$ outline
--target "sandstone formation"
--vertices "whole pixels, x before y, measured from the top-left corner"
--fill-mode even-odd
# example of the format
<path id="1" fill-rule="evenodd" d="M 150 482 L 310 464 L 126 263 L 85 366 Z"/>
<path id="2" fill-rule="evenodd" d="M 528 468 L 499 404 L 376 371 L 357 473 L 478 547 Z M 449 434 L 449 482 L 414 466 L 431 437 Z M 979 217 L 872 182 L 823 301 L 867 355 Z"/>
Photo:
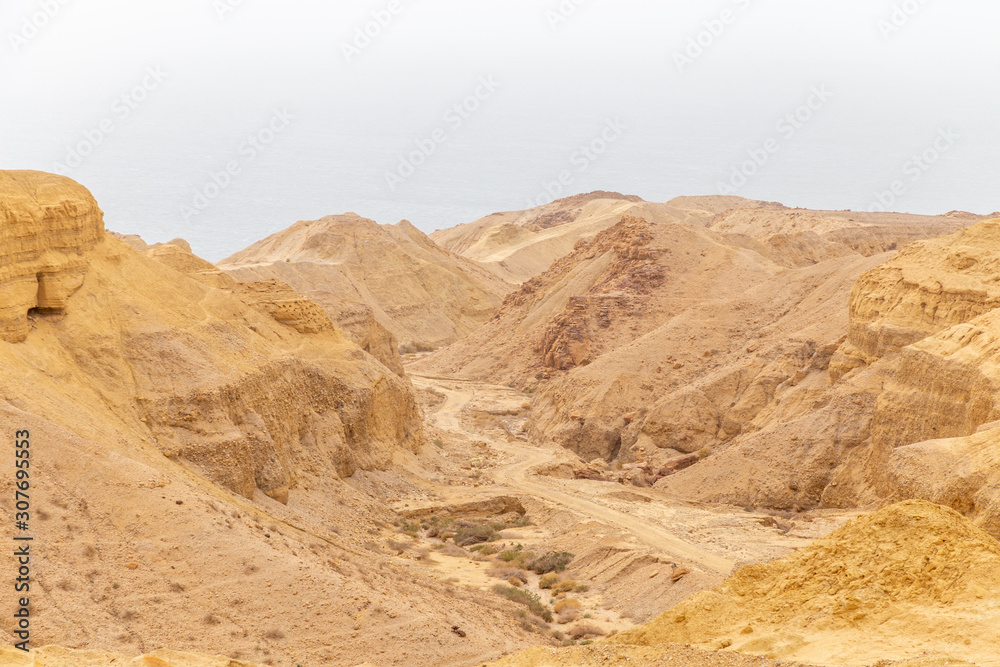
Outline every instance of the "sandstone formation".
<path id="1" fill-rule="evenodd" d="M 512 287 L 473 262 L 443 250 L 408 222 L 384 226 L 350 213 L 310 222 L 300 222 L 253 245 L 218 264 L 227 274 L 244 283 L 278 279 L 321 306 L 357 342 L 369 341 L 383 347 L 390 336 L 411 350 L 434 348 L 450 343 L 473 331 L 489 318 Z M 375 330 L 378 323 L 388 334 Z"/>
<path id="2" fill-rule="evenodd" d="M 9 342 L 22 342 L 29 332 L 28 311 L 44 316 L 62 314 L 66 308 L 67 300 L 83 283 L 87 268 L 82 256 L 100 241 L 104 234 L 102 213 L 87 190 L 71 180 L 31 171 L 10 171 L 0 173 L 0 288 L 0 339 Z"/>
<path id="3" fill-rule="evenodd" d="M 296 292 L 288 285 L 276 279 L 266 280 L 252 283 L 240 283 L 214 265 L 192 254 L 188 246 L 172 242 L 144 248 L 145 254 L 207 285 L 226 290 L 238 296 L 249 304 L 265 312 L 277 321 L 303 333 L 315 333 L 336 328 L 328 315 L 318 304 Z M 353 340 L 357 345 L 399 376 L 403 376 L 404 372 L 396 339 L 370 315 L 367 319 L 355 322 Z"/>
<path id="4" fill-rule="evenodd" d="M 995 284 L 1000 261 L 1000 220 L 989 220 L 950 236 L 910 245 L 884 265 L 860 277 L 852 292 L 850 333 L 831 364 L 832 379 L 847 382 L 860 373 L 883 372 L 886 376 L 871 410 L 871 443 L 838 471 L 842 491 L 828 494 L 827 502 L 841 504 L 856 502 L 868 492 L 883 497 L 921 497 L 948 505 L 972 516 L 993 534 L 1000 534 L 1000 512 L 996 492 L 1000 483 L 995 442 L 1000 432 L 1000 377 L 998 373 L 997 342 L 1000 337 L 1000 293 Z"/>

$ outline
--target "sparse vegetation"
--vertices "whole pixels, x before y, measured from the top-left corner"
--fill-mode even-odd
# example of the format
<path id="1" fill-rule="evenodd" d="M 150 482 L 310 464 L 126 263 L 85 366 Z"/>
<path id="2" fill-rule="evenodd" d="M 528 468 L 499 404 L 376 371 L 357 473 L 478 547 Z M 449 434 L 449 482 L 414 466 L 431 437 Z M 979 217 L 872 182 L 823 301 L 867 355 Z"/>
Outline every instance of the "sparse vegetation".
<path id="1" fill-rule="evenodd" d="M 539 588 L 544 590 L 551 589 L 559 582 L 559 576 L 555 574 L 551 573 L 542 576 L 539 580 Z"/>
<path id="2" fill-rule="evenodd" d="M 526 606 L 531 613 L 547 622 L 551 622 L 553 619 L 552 612 L 548 609 L 537 595 L 528 591 L 501 584 L 497 584 L 493 589 L 495 593 L 513 602 Z"/>

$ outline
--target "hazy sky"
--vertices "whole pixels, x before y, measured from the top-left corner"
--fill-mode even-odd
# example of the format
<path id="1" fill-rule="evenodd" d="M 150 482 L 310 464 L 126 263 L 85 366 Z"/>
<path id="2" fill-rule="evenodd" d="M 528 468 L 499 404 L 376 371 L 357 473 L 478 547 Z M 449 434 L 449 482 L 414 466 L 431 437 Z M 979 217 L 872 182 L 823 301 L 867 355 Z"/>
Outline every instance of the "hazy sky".
<path id="1" fill-rule="evenodd" d="M 157 241 L 181 235 L 212 260 L 299 220 L 352 211 L 389 224 L 406 217 L 427 231 L 583 191 L 609 188 L 661 202 L 679 194 L 732 193 L 813 208 L 891 209 L 934 214 L 958 208 L 985 213 L 1000 209 L 1000 39 L 1000 3 L 989 0 L 725 0 L 717 2 L 659 2 L 632 0 L 412 0 L 349 2 L 293 0 L 6 0 L 0 6 L 0 167 L 63 171 L 92 189 L 105 211 L 107 227 Z"/>

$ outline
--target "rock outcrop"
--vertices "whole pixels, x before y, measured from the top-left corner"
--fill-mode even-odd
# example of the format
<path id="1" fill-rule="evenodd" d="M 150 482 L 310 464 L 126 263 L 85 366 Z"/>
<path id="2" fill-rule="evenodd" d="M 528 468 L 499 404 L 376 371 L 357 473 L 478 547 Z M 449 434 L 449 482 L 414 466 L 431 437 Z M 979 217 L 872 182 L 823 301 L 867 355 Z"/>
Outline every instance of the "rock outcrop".
<path id="1" fill-rule="evenodd" d="M 1000 293 L 996 277 L 1000 271 L 1000 219 L 979 223 L 960 233 L 907 246 L 888 263 L 860 277 L 851 294 L 849 337 L 831 362 L 831 378 L 835 381 L 874 371 L 886 377 L 875 393 L 868 447 L 836 472 L 840 488 L 825 495 L 829 503 L 850 504 L 869 493 L 881 498 L 918 497 L 946 504 L 967 514 L 995 534 L 1000 534 L 1000 514 L 994 491 L 1000 486 L 995 439 L 1000 433 L 995 427 L 1000 417 Z"/>
<path id="2" fill-rule="evenodd" d="M 86 263 L 82 256 L 104 238 L 102 213 L 92 195 L 82 186 L 67 178 L 31 171 L 0 172 L 0 339 L 9 342 L 23 342 L 29 330 L 28 318 L 30 311 L 42 315 L 58 315 L 65 311 L 68 298 L 82 285 L 86 272 Z"/>

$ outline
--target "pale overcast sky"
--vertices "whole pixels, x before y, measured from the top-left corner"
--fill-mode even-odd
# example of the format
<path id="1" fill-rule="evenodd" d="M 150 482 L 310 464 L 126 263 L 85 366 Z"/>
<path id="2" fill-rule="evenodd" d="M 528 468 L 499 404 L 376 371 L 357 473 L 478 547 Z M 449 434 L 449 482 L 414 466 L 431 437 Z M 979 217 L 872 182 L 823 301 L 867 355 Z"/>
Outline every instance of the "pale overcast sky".
<path id="1" fill-rule="evenodd" d="M 633 0 L 383 0 L 371 2 L 288 0 L 7 0 L 0 7 L 0 168 L 63 169 L 97 194 L 111 229 L 140 233 L 151 242 L 184 235 L 202 255 L 215 260 L 296 221 L 352 210 L 387 224 L 407 217 L 427 231 L 579 191 L 614 189 L 658 201 L 682 194 L 712 194 L 731 186 L 740 195 L 814 208 L 871 209 L 898 180 L 906 185 L 887 208 L 932 214 L 958 208 L 985 213 L 999 209 L 1000 4 L 994 1 L 748 0 L 661 3 Z"/>

